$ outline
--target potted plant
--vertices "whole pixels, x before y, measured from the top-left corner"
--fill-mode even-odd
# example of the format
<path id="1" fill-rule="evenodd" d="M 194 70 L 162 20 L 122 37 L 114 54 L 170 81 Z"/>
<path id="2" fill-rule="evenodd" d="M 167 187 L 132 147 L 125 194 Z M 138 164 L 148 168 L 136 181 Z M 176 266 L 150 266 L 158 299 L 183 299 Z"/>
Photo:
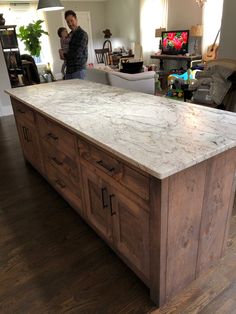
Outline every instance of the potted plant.
<path id="1" fill-rule="evenodd" d="M 19 32 L 17 35 L 23 42 L 25 45 L 26 50 L 30 52 L 31 55 L 37 57 L 40 55 L 41 49 L 41 43 L 39 39 L 43 34 L 48 35 L 48 32 L 44 31 L 42 27 L 43 20 L 38 20 L 31 23 L 30 23 L 26 26 L 22 26 L 19 28 Z"/>

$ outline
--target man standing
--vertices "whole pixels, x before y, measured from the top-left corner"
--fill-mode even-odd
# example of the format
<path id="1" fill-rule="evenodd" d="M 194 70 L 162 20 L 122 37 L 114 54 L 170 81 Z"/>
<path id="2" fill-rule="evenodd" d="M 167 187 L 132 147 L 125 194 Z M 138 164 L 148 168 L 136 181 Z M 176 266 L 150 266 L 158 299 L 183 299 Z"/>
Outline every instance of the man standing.
<path id="1" fill-rule="evenodd" d="M 77 79 L 75 78 L 84 79 L 85 75 L 86 64 L 88 56 L 88 36 L 86 32 L 78 25 L 77 17 L 75 12 L 71 10 L 65 11 L 65 19 L 69 28 L 71 29 L 71 39 L 69 45 L 68 53 L 65 56 L 67 66 L 66 71 L 65 79 Z"/>

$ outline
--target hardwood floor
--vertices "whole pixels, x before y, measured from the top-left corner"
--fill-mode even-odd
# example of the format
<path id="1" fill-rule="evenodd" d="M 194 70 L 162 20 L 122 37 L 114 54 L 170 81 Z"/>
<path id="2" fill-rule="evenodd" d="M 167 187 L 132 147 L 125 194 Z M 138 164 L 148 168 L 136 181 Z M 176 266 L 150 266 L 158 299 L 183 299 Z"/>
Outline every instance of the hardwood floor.
<path id="1" fill-rule="evenodd" d="M 13 117 L 0 118 L 0 313 L 28 313 L 32 314 L 47 313 L 144 313 L 155 307 L 149 297 L 149 291 L 146 287 L 137 277 L 109 248 L 78 215 L 29 164 L 25 164 L 20 147 Z"/>
<path id="2" fill-rule="evenodd" d="M 167 305 L 157 311 L 149 296 L 149 291 L 145 286 L 134 274 L 104 243 L 91 229 L 29 164 L 25 163 L 22 155 L 13 117 L 0 118 L 0 314 L 27 313 L 31 314 L 50 313 L 99 313 L 103 314 L 128 313 L 181 313 L 202 313 L 207 314 L 218 313 L 236 313 L 236 216 L 233 217 L 230 238 L 226 256 L 209 272 L 200 278 Z"/>

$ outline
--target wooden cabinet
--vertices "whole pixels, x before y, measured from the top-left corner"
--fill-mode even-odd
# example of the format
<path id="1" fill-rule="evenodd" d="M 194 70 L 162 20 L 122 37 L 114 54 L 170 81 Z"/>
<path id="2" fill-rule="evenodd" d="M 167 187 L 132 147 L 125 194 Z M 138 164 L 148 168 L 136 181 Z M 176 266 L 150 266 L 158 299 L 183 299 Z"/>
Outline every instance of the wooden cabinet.
<path id="1" fill-rule="evenodd" d="M 236 148 L 230 149 L 206 160 L 163 179 L 158 179 L 139 169 L 123 158 L 106 148 L 96 145 L 64 125 L 53 120 L 15 99 L 11 99 L 24 155 L 44 176 L 52 185 L 83 217 L 94 229 L 146 284 L 150 289 L 150 294 L 153 301 L 161 306 L 210 267 L 212 263 L 221 257 L 226 246 L 230 218 L 235 190 Z"/>
<path id="2" fill-rule="evenodd" d="M 145 282 L 149 282 L 149 217 L 149 213 L 140 206 L 128 198 L 119 191 L 113 188 L 110 192 L 109 197 L 110 211 L 112 216 L 114 217 L 113 222 L 113 232 L 114 236 L 115 246 L 120 253 L 129 260 L 132 265 L 139 271 L 142 276 L 141 277 Z"/>
<path id="3" fill-rule="evenodd" d="M 20 52 L 18 46 L 17 38 L 15 29 L 17 25 L 1 25 L 0 28 L 0 39 L 7 68 L 8 71 L 11 84 L 12 87 L 20 86 L 18 76 L 19 74 L 23 75 L 23 71 L 22 64 L 20 56 Z"/>
<path id="4" fill-rule="evenodd" d="M 32 163 L 36 168 L 42 172 L 43 172 L 42 162 L 40 152 L 37 133 L 34 127 L 31 126 L 26 120 L 20 119 L 19 119 L 17 123 L 19 135 L 23 150 L 24 155 L 26 159 Z"/>
<path id="5" fill-rule="evenodd" d="M 104 181 L 94 173 L 82 166 L 82 173 L 84 193 L 86 210 L 86 213 L 89 221 L 104 238 L 110 242 L 113 242 L 112 228 L 111 224 L 112 220 L 112 216 L 110 215 L 109 206 L 109 188 L 106 182 Z"/>
<path id="6" fill-rule="evenodd" d="M 83 183 L 86 209 L 88 220 L 105 239 L 114 246 L 117 251 L 128 261 L 133 269 L 145 282 L 149 282 L 149 213 L 140 206 L 130 199 L 117 189 L 111 186 L 109 176 L 107 181 L 98 176 L 96 173 L 83 166 L 82 171 Z"/>
<path id="7" fill-rule="evenodd" d="M 14 112 L 17 125 L 18 131 L 19 136 L 22 147 L 23 153 L 26 159 L 38 170 L 42 173 L 44 173 L 44 168 L 42 160 L 41 150 L 39 141 L 38 132 L 35 126 L 34 114 L 33 111 L 16 100 L 12 99 L 12 104 Z"/>
<path id="8" fill-rule="evenodd" d="M 70 203 L 73 208 L 81 214 L 83 214 L 81 184 L 79 172 L 79 166 L 77 163 L 75 143 L 76 143 L 76 139 L 75 135 L 65 129 L 44 116 L 37 114 L 36 118 L 43 156 L 47 179 L 48 179 L 59 193 Z"/>

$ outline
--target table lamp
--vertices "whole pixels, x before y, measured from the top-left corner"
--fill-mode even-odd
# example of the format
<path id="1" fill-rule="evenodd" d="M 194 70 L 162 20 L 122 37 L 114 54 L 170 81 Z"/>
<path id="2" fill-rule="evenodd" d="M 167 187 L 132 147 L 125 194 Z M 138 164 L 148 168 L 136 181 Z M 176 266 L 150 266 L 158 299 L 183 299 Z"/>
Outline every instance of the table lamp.
<path id="1" fill-rule="evenodd" d="M 202 37 L 203 35 L 203 26 L 202 24 L 198 24 L 193 26 L 192 26 L 190 31 L 190 35 L 193 37 L 195 37 L 194 50 L 194 54 L 197 55 L 198 53 L 198 38 Z"/>
<path id="2" fill-rule="evenodd" d="M 157 38 L 161 38 L 162 36 L 162 32 L 166 31 L 166 28 L 161 28 L 161 27 L 157 29 L 155 29 L 155 37 Z M 162 39 L 160 39 L 159 45 L 159 49 L 162 50 Z"/>

